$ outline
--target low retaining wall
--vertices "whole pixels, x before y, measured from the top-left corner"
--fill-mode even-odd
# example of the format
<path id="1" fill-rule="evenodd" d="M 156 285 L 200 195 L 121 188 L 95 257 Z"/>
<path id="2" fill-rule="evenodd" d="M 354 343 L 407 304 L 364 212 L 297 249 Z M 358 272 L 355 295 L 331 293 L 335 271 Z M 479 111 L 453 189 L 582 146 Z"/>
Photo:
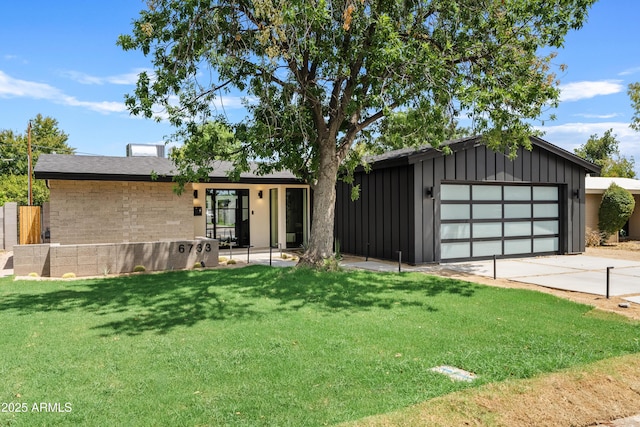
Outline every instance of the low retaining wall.
<path id="1" fill-rule="evenodd" d="M 132 243 L 62 245 L 52 244 L 20 245 L 14 246 L 14 275 L 22 276 L 34 273 L 46 277 L 60 277 L 66 273 L 73 273 L 78 277 L 133 272 L 135 266 L 142 265 L 148 271 L 159 271 L 189 269 L 196 263 L 203 262 L 206 267 L 218 266 L 218 240 L 212 239 L 193 240 Z"/>

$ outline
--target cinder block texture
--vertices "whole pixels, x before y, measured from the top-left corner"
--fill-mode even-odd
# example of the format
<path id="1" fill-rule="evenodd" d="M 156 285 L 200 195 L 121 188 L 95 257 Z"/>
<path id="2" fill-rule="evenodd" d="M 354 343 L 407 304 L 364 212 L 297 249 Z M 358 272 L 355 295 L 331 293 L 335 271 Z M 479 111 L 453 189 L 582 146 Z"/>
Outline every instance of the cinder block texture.
<path id="1" fill-rule="evenodd" d="M 13 252 L 14 274 L 18 276 L 25 276 L 31 273 L 35 273 L 44 277 L 50 276 L 50 244 L 34 244 L 32 245 L 15 245 L 13 248 Z"/>
<path id="2" fill-rule="evenodd" d="M 3 233 L 1 245 L 3 250 L 12 251 L 14 246 L 18 244 L 18 207 L 16 202 L 8 202 L 2 207 L 3 213 L 2 223 L 0 223 L 0 227 L 3 228 Z"/>
<path id="3" fill-rule="evenodd" d="M 85 245 L 20 245 L 15 247 L 14 256 L 14 273 L 19 276 L 35 272 L 42 276 L 60 277 L 67 273 L 73 273 L 77 276 L 97 276 L 115 273 L 131 273 L 137 265 L 144 266 L 146 271 L 158 271 L 190 269 L 197 263 L 203 262 L 208 267 L 218 266 L 218 240 L 209 239 L 193 240 Z"/>
<path id="4" fill-rule="evenodd" d="M 123 182 L 50 180 L 50 189 L 49 224 L 51 232 L 51 242 L 66 244 L 142 242 L 150 242 L 162 240 L 189 240 L 194 238 L 193 215 L 190 186 L 179 196 L 173 192 L 173 183 L 161 182 Z"/>

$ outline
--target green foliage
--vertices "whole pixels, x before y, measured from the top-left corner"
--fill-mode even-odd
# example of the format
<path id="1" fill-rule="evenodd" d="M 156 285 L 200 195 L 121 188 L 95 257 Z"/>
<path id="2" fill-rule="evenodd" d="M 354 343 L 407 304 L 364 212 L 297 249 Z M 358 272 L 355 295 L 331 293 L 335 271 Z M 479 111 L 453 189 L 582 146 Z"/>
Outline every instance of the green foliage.
<path id="1" fill-rule="evenodd" d="M 604 235 L 604 241 L 611 235 L 615 234 L 621 229 L 631 216 L 635 207 L 635 201 L 633 195 L 627 190 L 613 183 L 604 193 L 602 199 L 599 209 L 599 229 Z"/>
<path id="2" fill-rule="evenodd" d="M 187 143 L 170 151 L 169 156 L 181 173 L 175 180 L 178 184 L 178 190 L 182 191 L 186 183 L 207 179 L 209 174 L 216 166 L 216 162 L 221 160 L 230 161 L 243 156 L 241 145 L 236 138 L 230 125 L 222 117 L 216 120 L 196 127 L 189 133 L 185 133 L 183 137 L 188 138 Z M 230 176 L 230 178 L 239 178 L 239 176 Z"/>
<path id="3" fill-rule="evenodd" d="M 133 24 L 132 34 L 119 36 L 118 44 L 125 50 L 139 50 L 153 61 L 153 79 L 148 71 L 140 74 L 135 91 L 124 100 L 132 114 L 153 118 L 158 106 L 164 107 L 171 123 L 180 129 L 173 138 L 197 149 L 184 148 L 179 169 L 189 179 L 199 169 L 207 170 L 225 142 L 215 139 L 211 153 L 203 153 L 202 125 L 216 115 L 214 99 L 234 90 L 244 93 L 248 116 L 232 126 L 236 138 L 227 140 L 232 149 L 236 175 L 249 169 L 249 161 L 258 161 L 258 174 L 287 169 L 315 188 L 314 212 L 308 251 L 316 259 L 329 255 L 333 217 L 329 207 L 341 165 L 351 169 L 361 163 L 363 155 L 385 144 L 396 146 L 423 143 L 439 147 L 460 118 L 472 118 L 474 134 L 482 134 L 489 147 L 514 154 L 520 146 L 530 148 L 529 136 L 536 133 L 533 124 L 550 106 L 556 105 L 559 93 L 551 61 L 556 55 L 547 48 L 560 48 L 568 31 L 582 26 L 593 0 L 566 0 L 560 3 L 537 0 L 495 0 L 484 2 L 457 0 L 382 1 L 360 2 L 341 0 L 335 2 L 258 0 L 254 2 L 153 0 Z M 407 111 L 408 120 L 382 119 Z M 405 139 L 397 137 L 407 127 L 413 130 Z M 375 136 L 386 134 L 388 141 L 379 142 Z M 414 129 L 422 131 L 422 142 Z"/>
<path id="4" fill-rule="evenodd" d="M 28 205 L 28 175 L 0 175 L 0 205 L 3 205 L 7 202 L 16 202 L 22 205 Z M 33 179 L 32 186 L 32 196 L 34 205 L 41 205 L 49 199 L 49 191 L 46 187 L 45 181 Z"/>
<path id="5" fill-rule="evenodd" d="M 628 159 L 620 154 L 619 149 L 619 141 L 617 141 L 616 136 L 612 134 L 613 129 L 608 129 L 601 138 L 597 134 L 591 135 L 587 142 L 578 148 L 575 149 L 575 153 L 579 156 L 601 167 L 601 176 L 610 177 L 620 177 L 635 178 L 634 163 L 634 158 Z"/>
<path id="6" fill-rule="evenodd" d="M 381 134 L 379 139 L 377 140 L 378 146 L 371 150 L 375 153 L 380 153 L 401 148 L 408 146 L 418 146 L 425 145 L 425 141 L 441 141 L 450 140 L 473 135 L 472 129 L 458 127 L 457 122 L 452 118 L 447 120 L 449 126 L 445 126 L 434 130 L 437 134 L 429 135 L 425 133 L 424 123 L 428 123 L 434 119 L 428 116 L 424 111 L 412 109 L 408 111 L 402 111 L 396 112 L 387 116 L 381 121 L 380 130 Z"/>
<path id="7" fill-rule="evenodd" d="M 633 83 L 628 86 L 628 94 L 630 98 L 632 107 L 634 111 L 634 113 L 630 127 L 636 131 L 640 131 L 640 83 Z"/>
<path id="8" fill-rule="evenodd" d="M 256 265 L 247 267 L 67 281 L 26 281 L 0 278 L 0 362 L 4 387 L 0 388 L 0 402 L 72 402 L 72 413 L 36 412 L 0 413 L 0 425 L 7 426 L 202 426 L 308 426 L 335 425 L 380 413 L 387 413 L 460 390 L 587 365 L 595 361 L 640 351 L 639 324 L 614 315 L 592 316 L 593 309 L 539 292 L 486 286 L 418 273 L 387 274 L 359 271 L 321 273 L 308 269 L 282 269 Z M 451 364 L 478 374 L 474 383 L 455 382 L 429 370 L 441 364 Z M 419 419 L 414 425 L 430 425 Z"/>
<path id="9" fill-rule="evenodd" d="M 17 134 L 10 130 L 0 130 L 0 205 L 9 202 L 17 202 L 24 205 L 28 204 L 28 131 L 23 134 Z M 31 137 L 32 155 L 32 166 L 35 166 L 40 154 L 45 153 L 72 154 L 76 151 L 65 143 L 69 136 L 58 128 L 58 123 L 55 119 L 38 114 L 32 121 Z M 34 179 L 32 183 L 33 197 L 33 203 L 38 206 L 49 199 L 49 192 L 44 183 Z"/>
<path id="10" fill-rule="evenodd" d="M 142 265 L 137 265 L 133 267 L 133 272 L 145 272 L 146 270 L 146 268 Z"/>

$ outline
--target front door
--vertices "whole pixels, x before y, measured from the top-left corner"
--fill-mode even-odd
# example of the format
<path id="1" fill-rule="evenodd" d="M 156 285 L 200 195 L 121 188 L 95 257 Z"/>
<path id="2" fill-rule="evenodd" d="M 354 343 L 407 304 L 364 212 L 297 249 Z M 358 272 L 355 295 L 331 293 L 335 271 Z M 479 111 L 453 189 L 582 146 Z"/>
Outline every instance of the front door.
<path id="1" fill-rule="evenodd" d="M 245 189 L 241 190 L 206 189 L 207 228 L 206 232 L 207 237 L 219 240 L 221 248 L 231 244 L 235 247 L 244 247 L 249 246 L 250 242 L 249 225 L 249 190 Z"/>
<path id="2" fill-rule="evenodd" d="M 298 248 L 306 244 L 307 238 L 307 190 L 303 188 L 286 188 L 286 248 Z"/>

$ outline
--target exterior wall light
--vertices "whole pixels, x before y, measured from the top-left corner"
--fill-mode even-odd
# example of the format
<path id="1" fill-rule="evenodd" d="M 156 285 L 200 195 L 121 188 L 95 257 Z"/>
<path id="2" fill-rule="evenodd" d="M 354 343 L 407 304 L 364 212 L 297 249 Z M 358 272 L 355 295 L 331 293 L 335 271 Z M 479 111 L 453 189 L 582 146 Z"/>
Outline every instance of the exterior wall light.
<path id="1" fill-rule="evenodd" d="M 425 190 L 425 196 L 428 198 L 433 198 L 433 187 L 426 187 Z"/>
<path id="2" fill-rule="evenodd" d="M 258 196 L 261 200 L 263 197 L 263 192 L 264 191 L 260 190 L 258 192 Z"/>

